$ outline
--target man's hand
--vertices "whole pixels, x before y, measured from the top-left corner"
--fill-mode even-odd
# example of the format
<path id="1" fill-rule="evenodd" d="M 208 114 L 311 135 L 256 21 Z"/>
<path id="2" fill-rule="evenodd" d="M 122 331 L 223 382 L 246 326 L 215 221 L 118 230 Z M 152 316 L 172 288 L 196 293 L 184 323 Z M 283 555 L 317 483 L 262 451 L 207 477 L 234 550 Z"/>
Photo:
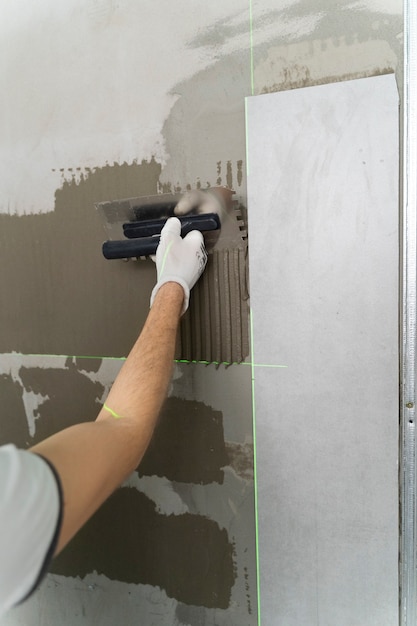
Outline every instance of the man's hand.
<path id="1" fill-rule="evenodd" d="M 202 234 L 198 231 L 192 231 L 183 238 L 181 236 L 181 224 L 177 217 L 169 218 L 161 232 L 160 242 L 156 253 L 157 283 L 152 292 L 151 299 L 151 306 L 160 287 L 167 282 L 178 282 L 184 289 L 184 301 L 182 315 L 188 308 L 190 291 L 197 281 L 204 270 L 207 262 L 207 255 Z"/>

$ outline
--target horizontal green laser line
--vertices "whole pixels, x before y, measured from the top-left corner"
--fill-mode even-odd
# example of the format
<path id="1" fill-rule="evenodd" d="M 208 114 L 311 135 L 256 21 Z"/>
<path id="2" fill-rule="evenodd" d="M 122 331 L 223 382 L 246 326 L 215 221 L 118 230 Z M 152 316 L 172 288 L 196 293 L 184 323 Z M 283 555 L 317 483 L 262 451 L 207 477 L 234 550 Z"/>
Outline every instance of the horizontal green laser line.
<path id="1" fill-rule="evenodd" d="M 247 366 L 256 367 L 279 368 L 287 368 L 287 365 L 267 364 L 258 364 L 250 362 L 229 362 L 205 361 L 189 360 L 181 359 L 179 360 L 175 360 L 176 363 L 181 363 L 190 364 L 192 363 L 210 365 L 208 364 L 221 365 L 228 365 L 228 366 L 232 365 Z"/>
<path id="2" fill-rule="evenodd" d="M 274 368 L 288 368 L 288 365 L 269 364 L 246 362 L 224 362 L 199 360 L 174 359 L 174 363 L 183 364 L 225 365 L 227 366 L 234 365 L 255 367 Z M 31 353 L 27 354 L 21 353 L 12 353 L 8 356 L 28 357 L 49 358 L 82 359 L 101 360 L 114 360 L 125 361 L 127 357 L 99 356 L 75 355 L 53 354 L 37 354 Z"/>

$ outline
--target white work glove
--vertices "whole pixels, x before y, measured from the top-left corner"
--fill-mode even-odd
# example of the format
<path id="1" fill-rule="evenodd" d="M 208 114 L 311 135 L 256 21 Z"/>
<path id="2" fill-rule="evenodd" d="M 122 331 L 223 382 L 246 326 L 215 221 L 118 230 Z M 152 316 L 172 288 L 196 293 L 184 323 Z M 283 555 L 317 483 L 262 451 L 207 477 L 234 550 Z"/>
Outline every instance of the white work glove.
<path id="1" fill-rule="evenodd" d="M 198 231 L 194 230 L 190 232 L 182 239 L 181 234 L 181 224 L 179 218 L 173 217 L 168 219 L 161 232 L 160 241 L 156 252 L 157 282 L 151 294 L 150 307 L 152 305 L 157 292 L 162 285 L 168 282 L 177 282 L 184 288 L 184 301 L 182 315 L 188 309 L 190 291 L 197 281 L 204 270 L 207 262 L 207 255 L 204 245 L 203 235 Z"/>

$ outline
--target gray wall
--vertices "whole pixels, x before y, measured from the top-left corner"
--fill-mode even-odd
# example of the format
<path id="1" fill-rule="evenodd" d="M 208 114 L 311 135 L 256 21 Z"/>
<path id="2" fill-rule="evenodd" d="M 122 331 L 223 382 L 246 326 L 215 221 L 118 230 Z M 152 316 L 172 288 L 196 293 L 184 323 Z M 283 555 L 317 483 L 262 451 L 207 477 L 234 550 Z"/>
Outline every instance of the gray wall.
<path id="1" fill-rule="evenodd" d="M 124 356 L 145 319 L 155 268 L 105 264 L 99 252 L 103 236 L 93 202 L 219 183 L 235 187 L 238 199 L 246 206 L 245 96 L 401 70 L 401 2 L 370 0 L 363 2 L 256 2 L 228 0 L 221 3 L 119 0 L 99 0 L 34 3 L 24 0 L 3 7 L 0 28 L 1 141 L 0 239 L 2 304 L 0 308 L 1 440 L 25 446 L 75 421 L 93 419 L 121 363 L 103 356 Z M 225 368 L 193 364 L 177 366 L 158 444 L 162 450 L 171 436 L 176 414 L 191 425 L 190 444 L 199 454 L 173 461 L 162 469 L 151 456 L 145 473 L 136 472 L 84 534 L 67 551 L 34 598 L 5 618 L 4 625 L 118 623 L 167 625 L 256 624 L 257 607 L 252 459 L 251 367 L 245 364 Z M 156 526 L 164 537 L 174 537 L 180 551 L 175 555 L 168 549 L 175 542 L 165 541 L 166 559 L 141 566 L 141 535 Z M 197 547 L 196 558 L 183 563 L 190 526 L 208 540 Z M 198 442 L 201 432 L 207 447 L 215 451 L 212 465 L 202 468 Z M 127 518 L 139 526 L 123 547 Z M 116 526 L 116 536 L 111 539 L 104 532 L 110 519 Z M 212 576 L 201 580 L 208 561 L 213 565 Z M 181 582 L 174 591 L 172 580 Z"/>

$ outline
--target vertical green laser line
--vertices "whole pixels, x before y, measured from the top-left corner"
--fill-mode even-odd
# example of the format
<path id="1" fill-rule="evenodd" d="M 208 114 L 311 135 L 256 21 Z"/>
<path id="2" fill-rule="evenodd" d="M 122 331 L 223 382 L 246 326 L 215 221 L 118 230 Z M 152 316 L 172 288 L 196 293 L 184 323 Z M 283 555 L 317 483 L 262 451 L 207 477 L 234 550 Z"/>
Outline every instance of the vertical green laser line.
<path id="1" fill-rule="evenodd" d="M 254 95 L 254 70 L 253 47 L 253 23 L 252 4 L 252 0 L 249 0 L 249 15 L 250 37 L 250 60 L 251 82 L 251 95 Z"/>
<path id="2" fill-rule="evenodd" d="M 258 626 L 261 626 L 260 599 L 260 579 L 259 556 L 259 532 L 258 509 L 258 494 L 257 471 L 257 459 L 256 436 L 256 412 L 255 389 L 255 374 L 253 330 L 253 312 L 251 307 L 250 309 L 250 330 L 251 352 L 251 367 L 252 389 L 252 418 L 254 457 L 254 495 L 255 517 L 255 546 L 256 558 L 257 596 L 258 618 Z"/>

